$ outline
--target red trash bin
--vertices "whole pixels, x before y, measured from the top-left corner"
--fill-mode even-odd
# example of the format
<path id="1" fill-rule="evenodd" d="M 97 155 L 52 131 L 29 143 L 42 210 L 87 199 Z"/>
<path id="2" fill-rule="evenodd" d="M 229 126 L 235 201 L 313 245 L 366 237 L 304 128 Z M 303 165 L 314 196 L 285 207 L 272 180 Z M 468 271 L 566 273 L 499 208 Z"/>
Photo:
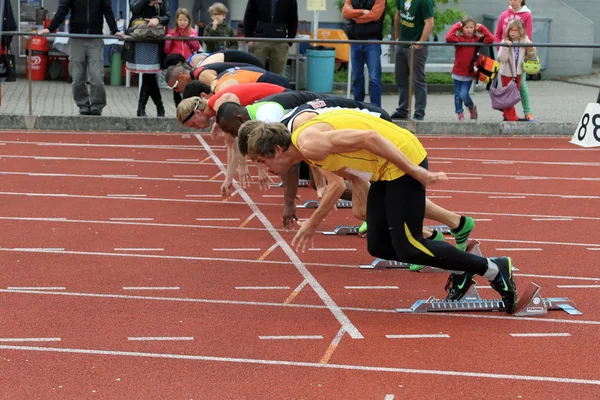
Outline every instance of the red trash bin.
<path id="1" fill-rule="evenodd" d="M 45 79 L 48 60 L 48 42 L 45 37 L 37 36 L 33 36 L 27 43 L 26 47 L 28 55 L 31 54 L 31 79 L 35 81 L 41 81 Z M 26 64 L 26 79 L 29 79 L 29 59 Z"/>

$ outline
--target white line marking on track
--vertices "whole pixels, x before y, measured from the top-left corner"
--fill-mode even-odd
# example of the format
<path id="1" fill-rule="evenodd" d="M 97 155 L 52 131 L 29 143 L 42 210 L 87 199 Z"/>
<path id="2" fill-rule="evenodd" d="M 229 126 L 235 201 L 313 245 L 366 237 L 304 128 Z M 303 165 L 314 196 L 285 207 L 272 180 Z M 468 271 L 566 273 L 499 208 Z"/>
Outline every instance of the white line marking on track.
<path id="1" fill-rule="evenodd" d="M 295 336 L 259 336 L 259 339 L 264 340 L 301 340 L 310 339 L 308 340 L 317 339 L 323 339 L 323 335 L 299 335 Z"/>
<path id="2" fill-rule="evenodd" d="M 184 162 L 198 162 L 201 160 L 197 159 L 167 159 L 167 161 Z"/>
<path id="3" fill-rule="evenodd" d="M 472 177 L 462 176 L 464 177 L 458 176 L 453 176 L 452 175 L 451 180 L 482 180 L 482 177 Z"/>
<path id="4" fill-rule="evenodd" d="M 299 272 L 308 282 L 311 287 L 350 336 L 352 339 L 363 339 L 364 337 L 360 332 L 317 280 L 309 271 L 306 266 L 294 252 L 293 250 L 274 227 L 244 190 L 234 180 L 234 187 L 238 190 L 240 195 L 246 203 L 256 215 L 262 223 L 289 258 Z M 221 161 L 216 155 L 201 135 L 197 134 L 195 136 L 199 141 L 223 173 L 226 169 Z"/>
<path id="5" fill-rule="evenodd" d="M 429 198 L 444 199 L 449 199 L 453 197 L 451 196 L 434 196 L 436 195 L 428 196 L 430 195 L 426 196 Z"/>
<path id="6" fill-rule="evenodd" d="M 262 249 L 258 248 L 214 248 L 211 250 L 216 251 L 259 251 Z"/>
<path id="7" fill-rule="evenodd" d="M 291 288 L 288 286 L 236 286 L 235 289 L 240 290 L 288 290 Z"/>
<path id="8" fill-rule="evenodd" d="M 222 197 L 221 195 L 213 194 L 197 194 L 193 195 L 187 195 L 184 197 L 191 198 L 218 198 Z"/>
<path id="9" fill-rule="evenodd" d="M 238 221 L 241 219 L 239 218 L 196 218 L 197 221 Z"/>
<path id="10" fill-rule="evenodd" d="M 129 342 L 130 341 L 193 341 L 195 337 L 128 337 Z"/>
<path id="11" fill-rule="evenodd" d="M 391 339 L 411 339 L 432 338 L 449 338 L 451 337 L 447 334 L 400 334 L 396 335 L 392 334 L 390 335 L 386 335 L 386 338 Z"/>
<path id="12" fill-rule="evenodd" d="M 572 289 L 570 288 L 577 289 L 585 289 L 589 288 L 596 289 L 600 288 L 600 285 L 556 285 L 557 288 L 567 288 Z"/>
<path id="13" fill-rule="evenodd" d="M 550 197 L 567 198 L 566 196 L 559 194 L 533 193 L 519 193 L 503 192 L 481 191 L 451 190 L 453 189 L 435 189 L 436 192 L 443 193 L 456 193 L 465 195 L 472 194 L 476 194 L 500 196 L 521 197 L 519 196 L 534 197 Z M 567 197 L 574 199 L 600 199 L 600 196 L 575 195 Z M 486 213 L 489 215 L 494 215 L 491 213 Z M 530 218 L 533 215 L 529 215 Z"/>
<path id="14" fill-rule="evenodd" d="M 62 338 L 0 338 L 0 342 L 60 342 Z"/>
<path id="15" fill-rule="evenodd" d="M 66 287 L 7 287 L 8 290 L 54 290 L 66 290 Z"/>
<path id="16" fill-rule="evenodd" d="M 117 162 L 143 163 L 158 164 L 190 164 L 197 165 L 199 162 L 168 161 L 156 160 L 138 160 L 130 158 L 97 158 L 75 157 L 62 157 L 40 156 L 33 156 L 11 155 L 1 154 L 0 158 L 30 159 L 39 160 L 71 161 L 94 161 Z"/>
<path id="17" fill-rule="evenodd" d="M 206 179 L 194 178 L 175 178 L 153 177 L 141 177 L 137 175 L 103 175 L 81 174 L 53 173 L 25 172 L 1 171 L 0 174 L 7 175 L 42 177 L 58 177 L 81 178 L 119 179 L 141 180 L 158 181 L 192 182 L 198 182 L 207 183 L 214 182 Z M 204 178 L 209 177 L 205 175 Z"/>
<path id="18" fill-rule="evenodd" d="M 355 248 L 309 248 L 309 251 L 357 251 L 357 249 Z"/>
<path id="19" fill-rule="evenodd" d="M 100 175 L 103 177 L 116 178 L 125 178 L 138 177 L 138 175 L 132 175 L 114 174 L 104 174 Z"/>
<path id="20" fill-rule="evenodd" d="M 493 199 L 523 199 L 527 197 L 523 196 L 488 196 L 488 198 Z"/>
<path id="21" fill-rule="evenodd" d="M 66 249 L 62 248 L 16 248 L 13 250 L 18 251 L 23 251 L 42 252 L 62 252 Z"/>
<path id="22" fill-rule="evenodd" d="M 151 218 L 110 218 L 111 221 L 152 221 L 155 219 Z"/>
<path id="23" fill-rule="evenodd" d="M 145 194 L 107 194 L 108 197 L 147 197 L 147 195 Z"/>
<path id="24" fill-rule="evenodd" d="M 599 251 L 600 249 L 600 247 L 595 247 L 597 248 L 587 248 L 587 250 L 595 251 Z"/>
<path id="25" fill-rule="evenodd" d="M 395 395 L 393 394 L 386 394 L 386 397 L 385 395 L 384 400 L 393 400 L 395 399 Z"/>
<path id="26" fill-rule="evenodd" d="M 285 196 L 281 195 L 262 195 L 262 197 L 267 198 L 282 198 Z"/>
<path id="27" fill-rule="evenodd" d="M 34 142 L 12 141 L 2 141 L 2 144 L 10 143 L 11 144 L 46 146 L 56 146 L 60 147 L 64 146 L 71 147 L 98 147 L 121 148 L 138 148 L 166 150 L 189 150 L 202 151 L 201 146 L 189 145 L 184 146 L 182 145 L 147 145 L 137 144 L 135 145 L 119 144 L 85 143 L 75 143 L 53 142 Z"/>
<path id="28" fill-rule="evenodd" d="M 208 178 L 208 175 L 173 175 L 173 178 Z"/>
<path id="29" fill-rule="evenodd" d="M 436 157 L 432 157 L 431 160 L 444 160 L 463 161 L 478 162 L 494 164 L 524 164 L 547 165 L 555 165 L 578 166 L 600 166 L 599 162 L 554 162 L 536 161 L 514 160 L 494 160 L 484 159 L 462 158 Z"/>
<path id="30" fill-rule="evenodd" d="M 180 290 L 180 287 L 124 287 L 121 289 L 126 290 L 148 290 L 152 291 L 157 290 L 157 291 L 170 290 Z"/>
<path id="31" fill-rule="evenodd" d="M 7 350 L 41 352 L 74 354 L 99 355 L 144 358 L 169 359 L 178 359 L 185 360 L 219 362 L 234 364 L 265 365 L 316 368 L 335 370 L 381 372 L 398 374 L 402 373 L 406 374 L 429 375 L 462 377 L 483 378 L 522 381 L 530 381 L 563 383 L 587 385 L 600 385 L 600 380 L 530 375 L 504 374 L 477 372 L 419 369 L 340 364 L 330 364 L 310 362 L 238 358 L 194 355 L 159 353 L 132 352 L 108 350 L 72 348 L 60 348 L 33 346 L 0 345 L 0 350 Z M 514 321 L 515 317 L 507 317 Z"/>
<path id="32" fill-rule="evenodd" d="M 545 177 L 536 177 L 530 176 L 532 177 L 516 177 L 513 179 L 518 180 L 548 180 L 551 178 Z"/>
<path id="33" fill-rule="evenodd" d="M 569 337 L 572 335 L 569 333 L 510 333 L 510 336 L 515 337 Z"/>
<path id="34" fill-rule="evenodd" d="M 399 289 L 399 287 L 397 286 L 344 286 L 345 289 Z"/>
<path id="35" fill-rule="evenodd" d="M 532 221 L 572 221 L 572 219 L 570 218 L 531 218 Z"/>
<path id="36" fill-rule="evenodd" d="M 114 248 L 114 251 L 164 251 L 164 248 Z"/>
<path id="37" fill-rule="evenodd" d="M 591 178 L 581 177 L 572 177 L 574 176 L 566 177 L 561 177 L 555 176 L 551 177 L 539 176 L 519 176 L 515 175 L 493 174 L 484 174 L 462 173 L 447 173 L 448 175 L 452 175 L 450 179 L 456 179 L 454 175 L 468 176 L 481 177 L 504 178 L 509 178 L 525 180 L 574 180 L 578 181 L 585 180 L 596 181 L 600 181 L 600 178 L 590 177 Z"/>
<path id="38" fill-rule="evenodd" d="M 544 249 L 540 248 L 496 248 L 497 251 L 541 251 Z"/>
<path id="39" fill-rule="evenodd" d="M 477 222 L 488 222 L 492 221 L 492 219 L 480 218 L 479 219 L 475 218 L 473 220 Z"/>
<path id="40" fill-rule="evenodd" d="M 600 196 L 592 196 L 574 195 L 564 195 L 559 197 L 567 199 L 596 199 Z"/>

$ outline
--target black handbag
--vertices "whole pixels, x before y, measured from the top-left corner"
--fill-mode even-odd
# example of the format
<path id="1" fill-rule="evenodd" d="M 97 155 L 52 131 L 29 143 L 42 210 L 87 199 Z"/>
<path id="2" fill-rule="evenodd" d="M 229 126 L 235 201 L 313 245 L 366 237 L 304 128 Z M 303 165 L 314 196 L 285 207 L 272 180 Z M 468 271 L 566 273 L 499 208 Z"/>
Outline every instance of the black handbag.
<path id="1" fill-rule="evenodd" d="M 2 54 L 0 57 L 0 80 L 10 82 L 16 81 L 15 55 L 11 54 Z"/>

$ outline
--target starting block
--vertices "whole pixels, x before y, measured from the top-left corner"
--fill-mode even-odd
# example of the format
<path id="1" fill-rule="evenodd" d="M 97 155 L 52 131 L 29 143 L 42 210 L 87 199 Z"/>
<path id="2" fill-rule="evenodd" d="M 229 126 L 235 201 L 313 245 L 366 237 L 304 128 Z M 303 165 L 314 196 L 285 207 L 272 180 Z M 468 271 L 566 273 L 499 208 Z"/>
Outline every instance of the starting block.
<path id="1" fill-rule="evenodd" d="M 434 225 L 426 226 L 424 227 L 432 230 L 439 231 L 444 234 L 451 234 L 451 228 L 446 225 L 442 225 Z"/>
<path id="2" fill-rule="evenodd" d="M 325 235 L 337 235 L 341 236 L 352 235 L 358 235 L 359 233 L 359 226 L 338 226 L 334 231 L 324 232 L 322 233 Z"/>
<path id="3" fill-rule="evenodd" d="M 433 296 L 425 300 L 420 300 L 416 302 L 409 308 L 402 308 L 396 309 L 397 312 L 410 313 L 445 312 L 484 311 L 505 311 L 504 301 L 495 299 L 482 299 L 479 295 L 475 283 L 469 290 L 463 299 L 459 301 L 449 301 L 437 299 Z M 546 315 L 549 310 L 562 310 L 566 312 L 570 315 L 583 315 L 576 307 L 573 301 L 567 298 L 543 298 L 540 294 L 540 287 L 534 283 L 531 282 L 515 306 L 514 316 L 521 317 Z"/>
<path id="4" fill-rule="evenodd" d="M 312 209 L 316 209 L 319 205 L 319 201 L 317 200 L 308 200 L 302 205 L 297 206 L 297 208 Z M 336 204 L 337 208 L 352 208 L 352 203 L 351 201 L 343 200 L 338 200 Z"/>
<path id="5" fill-rule="evenodd" d="M 304 179 L 299 179 L 298 182 L 298 187 L 309 187 L 310 185 L 310 180 Z M 283 187 L 283 182 L 281 182 L 278 184 L 270 185 L 273 187 Z"/>
<path id="6" fill-rule="evenodd" d="M 361 265 L 360 268 L 363 269 L 409 269 L 410 264 L 402 262 L 390 260 L 385 260 L 377 258 L 369 265 Z M 476 240 L 470 240 L 465 251 L 482 257 L 482 253 L 480 249 L 480 243 Z M 447 273 L 452 271 L 445 270 L 429 266 L 424 266 L 423 268 L 417 271 L 418 272 L 426 273 L 437 272 L 443 272 Z M 513 271 L 518 271 L 518 269 L 513 266 Z"/>

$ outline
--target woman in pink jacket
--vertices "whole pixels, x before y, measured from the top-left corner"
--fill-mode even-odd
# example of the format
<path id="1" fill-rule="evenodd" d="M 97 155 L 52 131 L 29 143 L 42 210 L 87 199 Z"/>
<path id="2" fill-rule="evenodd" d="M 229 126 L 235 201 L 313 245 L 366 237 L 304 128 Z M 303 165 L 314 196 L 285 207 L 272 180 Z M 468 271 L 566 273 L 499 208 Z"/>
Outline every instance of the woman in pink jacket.
<path id="1" fill-rule="evenodd" d="M 527 0 L 509 0 L 509 7 L 500 15 L 495 34 L 495 42 L 502 42 L 508 26 L 513 20 L 518 19 L 522 21 L 527 37 L 532 41 L 532 29 L 533 21 L 531 11 L 525 4 Z M 532 115 L 528 90 L 526 83 L 526 74 L 523 74 L 521 79 L 520 90 L 523 111 L 527 120 L 533 122 L 535 121 Z"/>

